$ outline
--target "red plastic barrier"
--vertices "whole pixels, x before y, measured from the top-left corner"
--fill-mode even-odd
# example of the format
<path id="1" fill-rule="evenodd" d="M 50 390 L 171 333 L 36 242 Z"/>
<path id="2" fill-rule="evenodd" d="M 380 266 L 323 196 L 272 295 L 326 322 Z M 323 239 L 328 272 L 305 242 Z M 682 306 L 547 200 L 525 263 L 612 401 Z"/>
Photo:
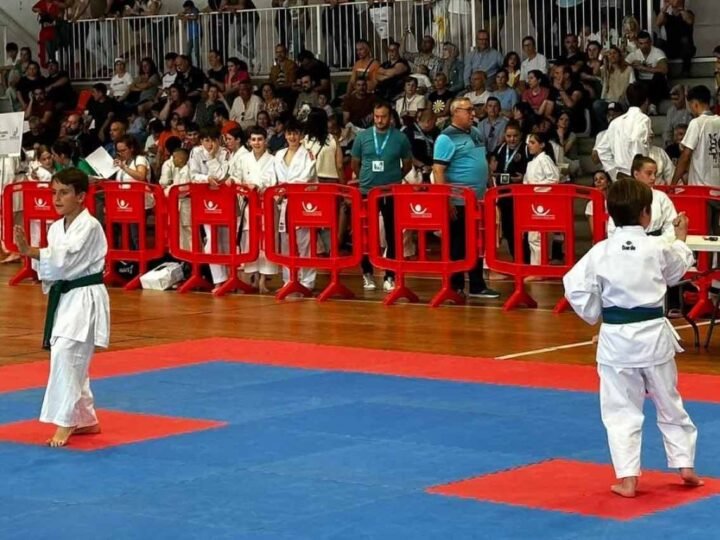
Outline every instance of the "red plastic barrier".
<path id="1" fill-rule="evenodd" d="M 526 264 L 522 261 L 509 261 L 499 259 L 498 248 L 494 241 L 487 241 L 486 259 L 489 269 L 511 275 L 515 278 L 515 290 L 503 306 L 503 310 L 509 310 L 521 305 L 533 308 L 537 307 L 537 303 L 530 295 L 525 287 L 525 278 L 531 276 L 554 278 L 560 278 L 572 268 L 576 261 L 575 252 L 576 241 L 574 204 L 577 199 L 593 202 L 593 244 L 605 238 L 606 225 L 605 200 L 600 190 L 580 186 L 554 184 L 556 185 L 515 185 L 492 188 L 486 193 L 485 204 L 487 239 L 495 239 L 497 234 L 497 203 L 500 199 L 509 198 L 513 200 L 515 226 L 514 251 L 517 257 L 522 257 L 523 251 L 524 235 L 530 232 L 538 232 L 544 237 L 541 241 L 541 265 Z M 565 257 L 564 264 L 550 264 L 550 243 L 545 236 L 549 233 L 559 233 L 564 235 Z M 556 306 L 554 312 L 559 313 L 569 306 L 563 297 Z"/>
<path id="2" fill-rule="evenodd" d="M 385 297 L 384 303 L 389 306 L 403 297 L 411 302 L 419 302 L 418 296 L 406 285 L 405 276 L 409 273 L 441 275 L 442 288 L 430 301 L 430 307 L 436 307 L 446 301 L 451 301 L 457 304 L 465 304 L 465 298 L 452 289 L 450 279 L 453 273 L 464 272 L 473 268 L 482 249 L 482 234 L 478 233 L 482 219 L 482 204 L 479 204 L 472 189 L 446 185 L 414 184 L 400 184 L 374 188 L 369 191 L 367 201 L 368 255 L 371 263 L 375 266 L 396 272 L 395 289 Z M 450 199 L 462 199 L 466 209 L 466 234 L 465 259 L 452 261 L 450 255 Z M 394 206 L 394 231 L 386 230 L 386 235 L 395 234 L 396 254 L 394 260 L 385 257 L 381 246 L 378 215 L 380 200 L 391 196 Z M 406 260 L 403 253 L 403 235 L 405 231 L 418 231 L 418 260 Z M 441 243 L 439 260 L 428 260 L 427 255 L 427 235 L 438 231 Z"/>
<path id="3" fill-rule="evenodd" d="M 50 224 L 60 218 L 54 206 L 53 196 L 48 183 L 32 182 L 21 182 L 6 186 L 2 193 L 3 223 L 3 240 L 10 251 L 18 251 L 13 236 L 14 215 L 13 208 L 13 200 L 19 197 L 22 202 L 22 225 L 25 231 L 29 243 L 35 247 L 47 247 L 47 231 Z M 37 279 L 37 273 L 32 269 L 30 257 L 24 257 L 22 268 L 9 280 L 9 285 L 14 286 L 27 279 Z M 32 231 L 39 227 L 40 239 L 33 239 Z"/>
<path id="4" fill-rule="evenodd" d="M 720 189 L 704 186 L 686 186 L 678 185 L 674 186 L 656 185 L 654 188 L 665 192 L 671 200 L 678 212 L 685 212 L 689 220 L 689 234 L 696 235 L 710 235 L 713 231 L 711 220 L 713 216 L 710 206 L 713 201 L 720 207 Z M 695 319 L 711 314 L 714 307 L 709 296 L 713 276 L 708 274 L 711 268 L 711 253 L 704 252 L 697 255 L 697 272 L 690 273 L 688 277 L 697 278 L 695 282 L 699 288 L 698 295 L 698 301 L 688 313 L 688 318 Z"/>
<path id="5" fill-rule="evenodd" d="M 300 283 L 298 277 L 300 268 L 315 268 L 330 271 L 330 284 L 317 296 L 320 302 L 335 296 L 350 298 L 355 296 L 340 280 L 340 272 L 345 269 L 358 266 L 362 257 L 362 242 L 355 240 L 351 254 L 340 255 L 338 238 L 340 206 L 342 202 L 351 206 L 351 227 L 353 231 L 362 231 L 361 195 L 357 189 L 339 184 L 323 184 L 283 184 L 266 189 L 263 200 L 265 231 L 264 239 L 267 260 L 289 268 L 290 279 L 276 294 L 276 299 L 281 300 L 294 293 L 311 296 L 312 292 Z M 309 229 L 310 237 L 310 256 L 299 256 L 296 235 L 288 234 L 289 254 L 281 254 L 275 217 L 275 201 L 285 200 L 286 209 L 285 230 Z M 331 240 L 329 256 L 319 256 L 317 248 L 318 231 L 327 229 Z"/>
<path id="6" fill-rule="evenodd" d="M 177 259 L 190 263 L 192 268 L 191 276 L 179 287 L 178 292 L 184 293 L 194 289 L 212 290 L 214 286 L 201 276 L 201 265 L 208 264 L 224 265 L 230 268 L 228 280 L 212 292 L 216 297 L 238 290 L 248 293 L 256 291 L 256 288 L 242 281 L 237 274 L 242 264 L 254 261 L 258 258 L 261 226 L 260 215 L 260 201 L 256 190 L 247 186 L 237 185 L 213 187 L 206 183 L 192 183 L 171 187 L 168 198 L 169 238 L 170 253 Z M 191 249 L 182 249 L 180 242 L 181 226 L 180 203 L 185 197 L 190 199 Z M 249 235 L 249 251 L 241 252 L 238 246 L 238 232 L 246 204 L 250 221 L 249 230 L 241 233 Z M 210 233 L 210 248 L 206 253 L 200 234 L 203 228 Z M 229 245 L 226 250 L 218 244 L 222 232 L 227 232 Z"/>
<path id="7" fill-rule="evenodd" d="M 88 206 L 92 213 L 101 212 L 100 218 L 103 222 L 108 245 L 105 278 L 106 285 L 122 285 L 126 291 L 141 288 L 140 276 L 147 272 L 149 263 L 153 260 L 163 257 L 166 252 L 166 234 L 167 224 L 166 201 L 161 187 L 143 182 L 122 182 L 106 180 L 91 185 Z M 139 272 L 137 276 L 129 280 L 117 273 L 116 264 L 121 261 L 138 262 Z M 154 234 L 149 237 L 150 228 L 148 224 L 154 220 Z M 153 208 L 146 210 L 145 205 L 152 200 L 154 204 Z"/>

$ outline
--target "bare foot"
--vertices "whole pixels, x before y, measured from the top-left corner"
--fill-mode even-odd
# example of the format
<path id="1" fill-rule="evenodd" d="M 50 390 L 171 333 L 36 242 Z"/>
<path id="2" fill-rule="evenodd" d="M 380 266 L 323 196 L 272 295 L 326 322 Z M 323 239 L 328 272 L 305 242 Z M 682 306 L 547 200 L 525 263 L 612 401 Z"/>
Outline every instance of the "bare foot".
<path id="1" fill-rule="evenodd" d="M 693 468 L 680 468 L 679 470 L 681 477 L 686 485 L 693 487 L 698 487 L 704 485 L 704 481 L 698 476 Z"/>
<path id="2" fill-rule="evenodd" d="M 97 434 L 101 433 L 101 427 L 99 423 L 92 425 L 74 429 L 72 435 L 82 435 Z"/>
<path id="3" fill-rule="evenodd" d="M 638 481 L 638 477 L 633 476 L 631 477 L 627 477 L 620 479 L 620 483 L 611 486 L 611 491 L 616 494 L 628 498 L 632 498 L 636 496 L 636 489 Z"/>
<path id="4" fill-rule="evenodd" d="M 12 263 L 20 260 L 21 259 L 20 255 L 16 254 L 11 254 L 1 261 L 0 262 L 2 264 Z"/>
<path id="5" fill-rule="evenodd" d="M 64 427 L 58 426 L 55 433 L 52 438 L 48 439 L 47 442 L 48 446 L 53 447 L 61 447 L 65 445 L 70 437 L 73 433 L 75 428 L 73 427 Z"/>

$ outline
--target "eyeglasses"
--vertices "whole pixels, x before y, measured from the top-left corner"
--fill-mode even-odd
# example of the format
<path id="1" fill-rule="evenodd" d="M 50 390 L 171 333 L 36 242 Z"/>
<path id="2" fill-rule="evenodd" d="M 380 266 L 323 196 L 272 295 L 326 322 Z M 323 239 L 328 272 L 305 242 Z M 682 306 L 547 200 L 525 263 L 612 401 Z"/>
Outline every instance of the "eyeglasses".
<path id="1" fill-rule="evenodd" d="M 464 108 L 458 107 L 454 109 L 457 111 L 461 111 L 474 112 L 474 108 Z"/>

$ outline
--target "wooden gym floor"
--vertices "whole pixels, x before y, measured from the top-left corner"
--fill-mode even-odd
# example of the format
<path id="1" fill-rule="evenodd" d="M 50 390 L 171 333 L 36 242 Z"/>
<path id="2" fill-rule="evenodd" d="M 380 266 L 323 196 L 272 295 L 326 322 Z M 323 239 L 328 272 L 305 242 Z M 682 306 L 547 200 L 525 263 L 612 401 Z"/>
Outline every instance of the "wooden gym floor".
<path id="1" fill-rule="evenodd" d="M 172 292 L 110 290 L 111 304 L 111 351 L 211 337 L 234 337 L 281 340 L 332 345 L 484 357 L 514 358 L 543 362 L 582 364 L 594 364 L 594 348 L 590 341 L 596 331 L 570 312 L 555 316 L 551 310 L 563 293 L 560 282 L 538 282 L 530 285 L 531 294 L 538 300 L 539 309 L 522 309 L 506 312 L 501 311 L 502 301 L 472 300 L 469 306 L 449 306 L 433 309 L 422 304 L 385 307 L 381 302 L 384 295 L 381 291 L 367 292 L 361 289 L 360 275 L 350 275 L 344 279 L 357 295 L 355 300 L 319 303 L 313 299 L 296 299 L 280 302 L 269 296 L 235 294 L 224 298 L 215 298 L 206 293 L 179 294 Z M 0 266 L 0 365 L 47 359 L 47 354 L 40 347 L 46 300 L 38 285 L 29 283 L 10 288 L 6 283 L 19 266 Z M 720 374 L 720 328 L 714 335 L 709 351 L 693 349 L 690 329 L 680 329 L 686 352 L 678 356 L 680 372 Z M 426 302 L 440 285 L 437 279 L 417 279 L 409 283 Z M 490 283 L 507 298 L 512 287 L 509 281 L 494 281 Z M 705 324 L 700 327 L 702 343 L 708 331 Z M 280 278 L 275 276 L 270 287 L 279 287 Z M 677 321 L 676 325 L 683 328 L 686 321 Z"/>

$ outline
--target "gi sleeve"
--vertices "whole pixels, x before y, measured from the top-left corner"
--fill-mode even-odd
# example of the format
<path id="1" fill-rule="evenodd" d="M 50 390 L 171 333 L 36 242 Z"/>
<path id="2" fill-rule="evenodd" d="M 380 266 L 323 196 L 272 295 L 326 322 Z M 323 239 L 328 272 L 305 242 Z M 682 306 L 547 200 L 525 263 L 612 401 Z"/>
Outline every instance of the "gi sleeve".
<path id="1" fill-rule="evenodd" d="M 48 234 L 48 246 L 40 250 L 40 256 L 37 271 L 39 279 L 44 283 L 73 279 L 87 274 L 90 267 L 97 263 L 98 259 L 104 258 L 107 253 L 107 242 L 101 226 L 95 219 L 88 215 L 82 215 L 75 219 L 80 221 L 64 235 Z"/>
<path id="2" fill-rule="evenodd" d="M 579 317 L 589 324 L 594 324 L 599 320 L 602 309 L 601 289 L 594 271 L 592 263 L 592 249 L 562 278 L 565 290 L 565 297 Z"/>
<path id="3" fill-rule="evenodd" d="M 661 270 L 664 278 L 668 286 L 673 286 L 678 283 L 692 266 L 694 262 L 693 253 L 683 241 L 676 240 L 670 244 L 663 246 L 661 257 Z"/>

